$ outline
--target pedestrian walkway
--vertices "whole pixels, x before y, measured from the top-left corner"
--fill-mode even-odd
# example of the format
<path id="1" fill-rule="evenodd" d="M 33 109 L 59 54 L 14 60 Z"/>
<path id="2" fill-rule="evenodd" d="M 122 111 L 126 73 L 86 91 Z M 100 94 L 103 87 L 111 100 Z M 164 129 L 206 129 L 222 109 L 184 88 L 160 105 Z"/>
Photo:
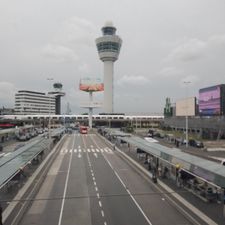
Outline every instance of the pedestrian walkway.
<path id="1" fill-rule="evenodd" d="M 61 156 L 62 155 L 69 153 L 105 153 L 112 154 L 113 152 L 113 150 L 107 147 L 105 148 L 83 148 L 67 149 L 62 149 L 60 152 Z"/>

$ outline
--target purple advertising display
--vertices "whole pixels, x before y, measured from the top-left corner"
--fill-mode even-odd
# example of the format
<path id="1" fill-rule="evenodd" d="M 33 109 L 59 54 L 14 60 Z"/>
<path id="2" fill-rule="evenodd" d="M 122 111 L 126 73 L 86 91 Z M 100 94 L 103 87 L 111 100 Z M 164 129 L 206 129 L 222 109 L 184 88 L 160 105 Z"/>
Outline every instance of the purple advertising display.
<path id="1" fill-rule="evenodd" d="M 221 100 L 220 86 L 218 85 L 216 86 L 214 86 L 202 89 L 199 90 L 199 111 L 200 115 L 220 115 L 221 109 L 220 98 Z"/>

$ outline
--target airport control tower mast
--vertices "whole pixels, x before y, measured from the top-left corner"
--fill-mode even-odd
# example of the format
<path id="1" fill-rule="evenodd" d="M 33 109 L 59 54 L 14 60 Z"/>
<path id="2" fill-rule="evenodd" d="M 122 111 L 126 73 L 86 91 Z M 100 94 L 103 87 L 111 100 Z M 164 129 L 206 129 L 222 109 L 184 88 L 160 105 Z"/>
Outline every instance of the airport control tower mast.
<path id="1" fill-rule="evenodd" d="M 104 104 L 103 106 L 106 113 L 112 113 L 113 111 L 113 65 L 114 63 L 118 58 L 122 42 L 122 39 L 118 36 L 116 34 L 116 29 L 111 22 L 107 22 L 103 28 L 102 29 L 103 36 L 96 39 L 97 50 L 98 50 L 100 60 L 102 60 L 104 64 Z"/>
<path id="2" fill-rule="evenodd" d="M 62 87 L 64 86 L 60 83 L 54 83 L 53 86 L 55 90 L 56 91 L 48 92 L 48 94 L 55 96 L 55 100 L 56 110 L 56 115 L 61 115 L 61 97 L 65 96 L 65 92 L 62 92 Z"/>

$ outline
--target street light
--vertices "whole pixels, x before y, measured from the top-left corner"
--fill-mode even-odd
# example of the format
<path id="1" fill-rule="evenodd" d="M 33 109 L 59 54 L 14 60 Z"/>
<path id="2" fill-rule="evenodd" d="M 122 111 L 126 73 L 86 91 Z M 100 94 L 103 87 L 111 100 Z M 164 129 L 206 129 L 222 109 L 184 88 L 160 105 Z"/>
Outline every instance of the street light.
<path id="1" fill-rule="evenodd" d="M 48 129 L 49 143 L 49 149 L 50 151 L 51 141 L 51 130 L 50 132 L 51 125 L 51 121 L 50 116 L 51 112 L 50 107 L 51 109 L 51 98 L 50 94 L 48 94 L 49 100 L 49 114 Z M 54 80 L 53 78 L 48 78 L 46 79 L 50 82 Z"/>
<path id="2" fill-rule="evenodd" d="M 185 117 L 186 123 L 186 149 L 188 146 L 188 98 L 187 100 L 188 94 L 188 84 L 192 83 L 189 81 L 184 81 L 184 83 L 186 86 L 186 113 Z"/>

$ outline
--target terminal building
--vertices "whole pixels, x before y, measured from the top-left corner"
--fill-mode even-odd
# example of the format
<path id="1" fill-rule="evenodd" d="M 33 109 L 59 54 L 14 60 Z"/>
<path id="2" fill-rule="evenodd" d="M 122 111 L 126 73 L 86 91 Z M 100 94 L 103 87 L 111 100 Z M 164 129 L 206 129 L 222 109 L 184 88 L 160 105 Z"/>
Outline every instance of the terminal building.
<path id="1" fill-rule="evenodd" d="M 188 132 L 196 134 L 201 138 L 212 139 L 225 139 L 225 84 L 216 85 L 199 89 L 199 94 L 198 99 L 195 97 L 188 97 L 184 99 L 177 100 L 174 107 L 170 102 L 167 97 L 164 111 L 165 120 L 162 122 L 162 126 L 166 129 L 170 129 L 180 131 L 185 131 L 186 123 L 186 116 L 188 116 Z"/>
<path id="2" fill-rule="evenodd" d="M 54 96 L 49 96 L 44 93 L 40 92 L 31 91 L 25 90 L 20 90 L 15 95 L 15 114 L 20 115 L 44 115 L 55 114 L 56 112 L 56 106 L 55 101 L 56 101 Z"/>

